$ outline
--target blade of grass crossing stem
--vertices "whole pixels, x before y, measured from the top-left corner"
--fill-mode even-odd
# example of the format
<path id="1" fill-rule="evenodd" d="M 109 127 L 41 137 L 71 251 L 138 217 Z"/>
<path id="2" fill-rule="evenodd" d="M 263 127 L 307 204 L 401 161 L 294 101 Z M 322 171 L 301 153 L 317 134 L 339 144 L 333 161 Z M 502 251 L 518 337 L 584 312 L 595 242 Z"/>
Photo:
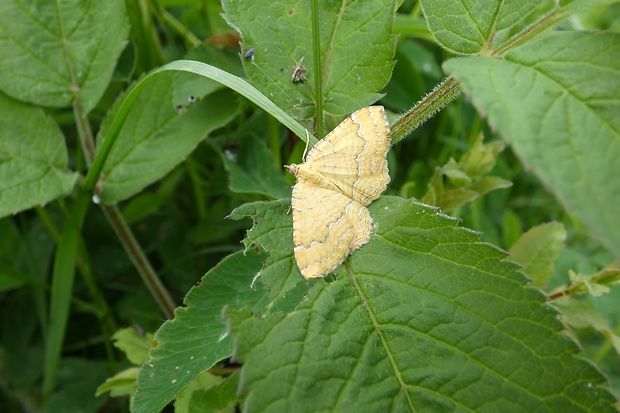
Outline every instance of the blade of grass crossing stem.
<path id="1" fill-rule="evenodd" d="M 176 71 L 183 71 L 210 78 L 236 91 L 269 113 L 305 141 L 308 133 L 300 124 L 247 82 L 218 68 L 199 62 L 182 60 L 170 63 L 150 73 L 138 82 L 122 104 L 96 157 L 86 177 L 74 209 L 68 219 L 55 255 L 50 303 L 50 321 L 46 337 L 43 389 L 44 395 L 49 396 L 55 388 L 71 301 L 75 272 L 80 231 L 96 184 L 106 159 L 130 110 L 133 103 L 150 78 L 160 72 L 171 70 Z M 312 145 L 318 141 L 315 137 L 309 135 Z"/>
<path id="2" fill-rule="evenodd" d="M 50 305 L 49 322 L 46 339 L 44 369 L 43 390 L 44 396 L 49 396 L 53 391 L 55 387 L 69 312 L 71 302 L 77 255 L 78 243 L 81 226 L 89 204 L 90 194 L 83 190 L 80 194 L 76 206 L 67 221 L 57 249 L 54 262 Z"/>

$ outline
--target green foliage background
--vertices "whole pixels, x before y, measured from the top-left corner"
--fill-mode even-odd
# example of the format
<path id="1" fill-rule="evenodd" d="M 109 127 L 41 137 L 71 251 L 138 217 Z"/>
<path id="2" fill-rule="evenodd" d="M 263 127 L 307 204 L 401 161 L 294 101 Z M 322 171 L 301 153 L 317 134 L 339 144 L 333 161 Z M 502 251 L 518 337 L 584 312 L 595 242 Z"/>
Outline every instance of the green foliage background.
<path id="1" fill-rule="evenodd" d="M 610 0 L 514 1 L 274 1 L 160 0 L 144 1 L 22 0 L 0 3 L 0 369 L 1 411 L 234 411 L 237 404 L 245 411 L 616 411 L 620 385 L 618 288 L 620 249 L 620 5 Z M 391 181 L 387 194 L 369 206 L 377 227 L 372 239 L 326 279 L 307 281 L 300 276 L 293 257 L 289 192 L 293 180 L 282 165 L 300 162 L 307 138 L 312 144 L 348 114 L 376 102 L 387 107 L 395 144 L 388 155 Z M 292 81 L 294 68 L 303 68 L 305 80 Z"/>

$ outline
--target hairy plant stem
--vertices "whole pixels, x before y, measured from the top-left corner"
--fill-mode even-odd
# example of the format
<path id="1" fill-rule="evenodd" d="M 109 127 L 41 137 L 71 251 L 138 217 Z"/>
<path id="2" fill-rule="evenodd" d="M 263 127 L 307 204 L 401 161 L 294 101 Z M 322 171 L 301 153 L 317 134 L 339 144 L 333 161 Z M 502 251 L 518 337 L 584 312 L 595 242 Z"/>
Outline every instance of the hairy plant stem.
<path id="1" fill-rule="evenodd" d="M 414 107 L 391 125 L 391 141 L 393 145 L 405 137 L 432 116 L 439 110 L 451 101 L 460 95 L 461 89 L 460 85 L 456 79 L 452 77 L 448 77 L 414 106 Z"/>

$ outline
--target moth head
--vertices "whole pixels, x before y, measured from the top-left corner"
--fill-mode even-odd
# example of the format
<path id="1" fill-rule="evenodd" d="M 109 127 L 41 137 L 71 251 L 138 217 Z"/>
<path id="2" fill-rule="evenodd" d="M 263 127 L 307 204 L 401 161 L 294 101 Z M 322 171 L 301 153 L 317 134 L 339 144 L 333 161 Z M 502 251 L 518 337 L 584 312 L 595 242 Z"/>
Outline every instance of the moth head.
<path id="1" fill-rule="evenodd" d="M 284 168 L 288 171 L 295 176 L 297 175 L 297 170 L 298 172 L 299 165 L 295 164 L 290 164 L 292 165 L 284 165 Z"/>

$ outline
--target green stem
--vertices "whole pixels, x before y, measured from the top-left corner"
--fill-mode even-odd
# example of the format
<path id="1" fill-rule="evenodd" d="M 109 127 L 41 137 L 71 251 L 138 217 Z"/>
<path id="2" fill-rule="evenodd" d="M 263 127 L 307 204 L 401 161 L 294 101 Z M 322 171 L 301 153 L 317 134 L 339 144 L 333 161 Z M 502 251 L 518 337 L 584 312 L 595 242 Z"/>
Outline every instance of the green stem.
<path id="1" fill-rule="evenodd" d="M 597 364 L 602 363 L 604 359 L 608 356 L 610 352 L 616 352 L 613 345 L 613 341 L 609 339 L 603 341 L 598 351 L 592 356 L 592 361 Z M 620 326 L 616 326 L 612 331 L 613 334 L 617 336 L 620 332 Z"/>
<path id="2" fill-rule="evenodd" d="M 133 43 L 140 46 L 139 50 L 136 50 L 137 56 L 135 73 L 141 73 L 152 69 L 152 68 L 162 64 L 166 61 L 159 38 L 157 31 L 154 26 L 154 20 L 151 16 L 150 8 L 148 0 L 125 0 L 125 5 L 130 22 L 131 32 L 130 38 L 133 39 Z"/>
<path id="3" fill-rule="evenodd" d="M 502 56 L 510 50 L 518 46 L 528 42 L 533 39 L 540 36 L 540 34 L 556 25 L 567 17 L 557 12 L 560 10 L 556 8 L 511 38 L 496 49 L 493 53 L 494 56 Z"/>
<path id="4" fill-rule="evenodd" d="M 280 150 L 280 132 L 279 123 L 276 119 L 271 116 L 268 116 L 267 123 L 268 128 L 269 144 L 272 156 L 274 157 L 276 165 L 282 165 L 282 162 Z"/>
<path id="5" fill-rule="evenodd" d="M 71 81 L 70 86 L 73 96 L 73 106 L 74 116 L 76 120 L 81 143 L 85 154 L 86 159 L 89 165 L 95 157 L 95 145 L 89 125 L 81 103 L 81 89 L 75 71 L 72 58 L 69 49 L 69 41 L 63 41 L 63 51 L 65 59 L 65 63 L 67 67 Z M 59 26 L 62 38 L 66 40 L 67 37 L 63 19 L 59 19 Z"/>
<path id="6" fill-rule="evenodd" d="M 203 188 L 200 182 L 200 178 L 199 174 L 197 170 L 196 161 L 193 155 L 190 155 L 187 160 L 184 164 L 186 170 L 190 178 L 190 182 L 193 190 L 193 195 L 197 213 L 200 218 L 202 218 L 207 214 L 207 210 L 205 202 L 206 196 L 203 190 Z"/>
<path id="7" fill-rule="evenodd" d="M 168 319 L 172 319 L 175 307 L 175 303 L 163 285 L 134 236 L 128 225 L 115 205 L 101 205 L 103 210 L 125 249 L 141 276 L 143 281 L 153 296 Z"/>
<path id="8" fill-rule="evenodd" d="M 318 0 L 312 0 L 311 4 L 312 26 L 312 34 L 314 77 L 315 109 L 315 134 L 320 140 L 323 136 L 323 92 L 321 50 L 320 35 L 321 31 L 320 28 Z"/>
<path id="9" fill-rule="evenodd" d="M 82 190 L 79 195 L 73 211 L 69 216 L 59 242 L 54 261 L 50 302 L 49 323 L 46 335 L 43 386 L 43 395 L 49 397 L 55 388 L 68 318 L 72 294 L 76 263 L 80 230 L 90 202 L 90 196 L 86 191 Z"/>
<path id="10" fill-rule="evenodd" d="M 200 39 L 169 12 L 165 9 L 161 7 L 155 6 L 156 10 L 159 14 L 159 16 L 164 24 L 167 24 L 171 27 L 180 35 L 185 39 L 190 48 L 194 47 L 202 43 Z"/>
<path id="11" fill-rule="evenodd" d="M 406 136 L 431 117 L 439 110 L 461 94 L 461 86 L 456 79 L 452 77 L 448 77 L 431 92 L 428 94 L 411 109 L 395 122 L 391 127 L 391 138 L 392 144 L 395 144 Z"/>

